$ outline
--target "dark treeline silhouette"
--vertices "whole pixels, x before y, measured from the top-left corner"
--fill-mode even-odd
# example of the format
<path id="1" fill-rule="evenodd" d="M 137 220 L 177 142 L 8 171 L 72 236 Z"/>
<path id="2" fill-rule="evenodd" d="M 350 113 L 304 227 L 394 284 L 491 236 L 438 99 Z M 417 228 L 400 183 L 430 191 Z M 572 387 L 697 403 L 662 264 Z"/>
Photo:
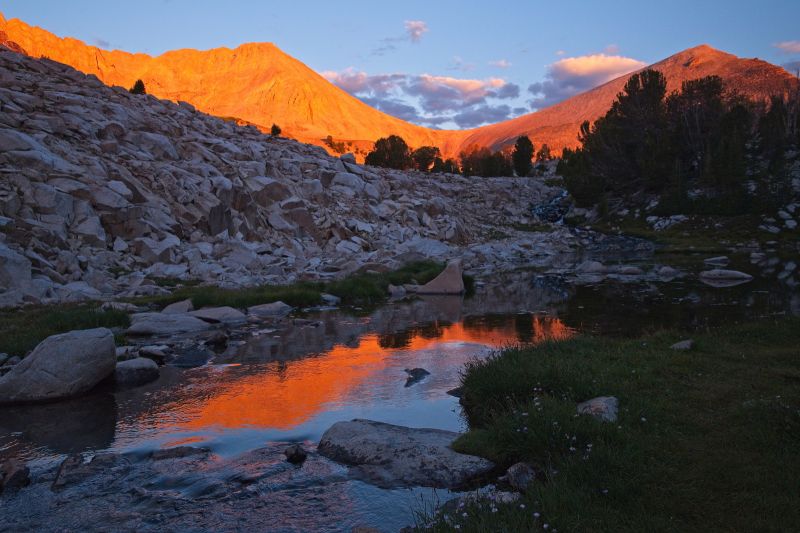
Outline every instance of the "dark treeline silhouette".
<path id="1" fill-rule="evenodd" d="M 142 95 L 146 94 L 146 90 L 144 82 L 140 79 L 137 79 L 133 86 L 129 90 L 130 94 Z"/>
<path id="2" fill-rule="evenodd" d="M 654 70 L 646 70 L 631 77 L 609 111 L 593 124 L 583 123 L 579 139 L 582 146 L 575 150 L 565 149 L 558 170 L 564 177 L 569 191 L 579 205 L 604 204 L 610 197 L 631 201 L 652 194 L 661 195 L 661 212 L 707 213 L 729 214 L 760 211 L 776 205 L 784 196 L 790 184 L 784 158 L 788 147 L 800 144 L 798 117 L 800 101 L 799 97 L 774 98 L 768 103 L 751 101 L 726 90 L 720 77 L 714 76 L 684 82 L 680 91 L 667 95 L 664 75 Z M 690 191 L 702 190 L 702 200 L 694 199 Z"/>
<path id="3" fill-rule="evenodd" d="M 451 158 L 443 159 L 439 147 L 425 146 L 412 150 L 401 137 L 394 135 L 378 139 L 372 151 L 367 154 L 365 164 L 404 170 L 409 169 L 437 173 L 461 173 L 467 176 L 479 176 L 483 177 L 506 176 L 527 176 L 532 171 L 534 158 L 537 162 L 553 159 L 549 148 L 545 143 L 537 153 L 533 144 L 527 136 L 519 137 L 510 155 L 502 151 L 492 151 L 488 148 L 473 146 L 460 154 L 458 161 Z"/>

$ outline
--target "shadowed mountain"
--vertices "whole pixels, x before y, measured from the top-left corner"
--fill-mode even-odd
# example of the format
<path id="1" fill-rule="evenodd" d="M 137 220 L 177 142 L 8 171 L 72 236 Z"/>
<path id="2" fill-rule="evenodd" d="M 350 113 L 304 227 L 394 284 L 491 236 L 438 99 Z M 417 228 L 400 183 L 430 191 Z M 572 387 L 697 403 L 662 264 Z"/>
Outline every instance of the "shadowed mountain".
<path id="1" fill-rule="evenodd" d="M 497 149 L 507 147 L 520 135 L 529 135 L 537 146 L 546 143 L 556 151 L 577 145 L 578 126 L 585 120 L 594 120 L 606 112 L 630 75 L 626 75 L 545 109 L 510 120 L 469 130 L 435 130 L 412 124 L 375 109 L 337 87 L 299 61 L 284 53 L 271 43 L 247 43 L 234 49 L 219 48 L 203 51 L 188 49 L 170 51 L 158 56 L 104 50 L 71 38 L 62 38 L 16 19 L 6 21 L 0 13 L 0 44 L 35 57 L 45 56 L 96 76 L 106 84 L 130 87 L 138 78 L 143 80 L 149 93 L 161 98 L 191 103 L 201 111 L 254 124 L 267 131 L 273 123 L 280 125 L 286 135 L 324 147 L 323 139 L 331 135 L 336 142 L 345 142 L 348 151 L 369 149 L 376 138 L 393 134 L 401 135 L 410 146 L 435 145 L 447 156 L 453 156 L 473 145 Z M 681 82 L 713 74 L 721 76 L 728 87 L 752 98 L 760 98 L 798 88 L 798 79 L 779 67 L 757 59 L 742 59 L 704 45 L 683 51 L 652 66 L 665 73 L 670 91 L 680 88 Z"/>

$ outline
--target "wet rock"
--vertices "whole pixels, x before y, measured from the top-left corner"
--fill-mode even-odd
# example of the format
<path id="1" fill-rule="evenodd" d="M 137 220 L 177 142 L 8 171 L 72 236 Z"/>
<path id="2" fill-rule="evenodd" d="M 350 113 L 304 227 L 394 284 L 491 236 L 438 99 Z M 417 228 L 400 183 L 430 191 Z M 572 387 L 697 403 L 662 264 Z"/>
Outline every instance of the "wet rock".
<path id="1" fill-rule="evenodd" d="M 220 331 L 216 331 L 203 341 L 204 345 L 209 346 L 213 348 L 220 349 L 226 347 L 228 343 L 229 336 L 226 332 Z"/>
<path id="2" fill-rule="evenodd" d="M 587 260 L 578 265 L 575 271 L 579 273 L 590 274 L 601 274 L 606 272 L 606 267 L 601 263 L 597 261 Z"/>
<path id="3" fill-rule="evenodd" d="M 752 281 L 752 276 L 743 272 L 732 270 L 714 269 L 706 271 L 700 273 L 699 278 L 705 284 L 715 287 L 721 288 L 734 286 Z"/>
<path id="4" fill-rule="evenodd" d="M 465 289 L 463 281 L 462 269 L 460 260 L 455 260 L 448 263 L 444 271 L 431 281 L 419 287 L 416 292 L 420 294 L 451 294 L 456 295 L 465 293 Z"/>
<path id="5" fill-rule="evenodd" d="M 169 351 L 169 347 L 164 345 L 147 345 L 139 348 L 139 356 L 150 359 L 162 366 L 167 360 L 167 355 Z"/>
<path id="6" fill-rule="evenodd" d="M 10 490 L 16 490 L 30 485 L 30 471 L 28 467 L 22 463 L 14 459 L 9 459 L 0 464 L 0 493 Z"/>
<path id="7" fill-rule="evenodd" d="M 215 354 L 206 348 L 198 346 L 181 351 L 170 363 L 170 365 L 180 368 L 193 368 L 203 366 L 209 362 Z"/>
<path id="8" fill-rule="evenodd" d="M 248 314 L 260 317 L 282 317 L 287 315 L 292 311 L 292 307 L 280 301 L 270 303 L 253 306 L 248 308 Z"/>
<path id="9" fill-rule="evenodd" d="M 319 453 L 333 460 L 353 466 L 353 473 L 369 482 L 385 487 L 402 486 L 422 486 L 456 488 L 494 468 L 492 463 L 482 458 L 457 453 L 449 446 L 460 435 L 454 432 L 432 429 L 410 428 L 366 420 L 357 419 L 349 422 L 338 422 L 325 432 L 318 446 Z"/>
<path id="10" fill-rule="evenodd" d="M 155 461 L 184 458 L 193 456 L 206 455 L 210 453 L 209 449 L 186 446 L 179 446 L 177 447 L 155 450 L 150 454 L 150 458 Z"/>
<path id="11" fill-rule="evenodd" d="M 414 368 L 412 369 L 405 369 L 405 371 L 408 375 L 405 385 L 406 388 L 420 381 L 431 373 L 422 368 Z"/>
<path id="12" fill-rule="evenodd" d="M 166 306 L 161 312 L 167 314 L 182 314 L 187 313 L 194 310 L 192 302 L 189 298 L 181 301 L 175 302 Z"/>
<path id="13" fill-rule="evenodd" d="M 464 389 L 463 385 L 458 387 L 454 388 L 447 391 L 446 394 L 458 398 L 462 398 L 464 394 Z"/>
<path id="14" fill-rule="evenodd" d="M 694 345 L 694 340 L 688 339 L 677 342 L 670 346 L 671 350 L 683 351 L 687 351 L 692 349 Z"/>
<path id="15" fill-rule="evenodd" d="M 321 295 L 322 300 L 326 305 L 333 306 L 338 306 L 341 302 L 341 298 L 331 294 L 323 293 Z"/>
<path id="16" fill-rule="evenodd" d="M 95 455 L 89 462 L 86 462 L 82 454 L 74 454 L 67 457 L 61 464 L 58 469 L 54 480 L 50 488 L 55 491 L 62 489 L 70 485 L 80 483 L 91 477 L 109 469 L 118 464 L 121 460 L 120 455 L 109 453 Z"/>
<path id="17" fill-rule="evenodd" d="M 512 488 L 520 492 L 523 492 L 535 481 L 536 475 L 534 468 L 528 463 L 518 462 L 509 467 L 503 478 Z"/>
<path id="18" fill-rule="evenodd" d="M 289 462 L 293 464 L 301 464 L 305 461 L 307 457 L 307 453 L 302 446 L 296 444 L 288 447 L 284 450 L 284 454 Z"/>
<path id="19" fill-rule="evenodd" d="M 206 308 L 190 312 L 189 315 L 193 316 L 210 323 L 222 323 L 230 325 L 241 324 L 247 321 L 246 315 L 236 309 L 229 307 L 215 307 L 213 308 Z"/>
<path id="20" fill-rule="evenodd" d="M 158 379 L 159 375 L 159 369 L 157 364 L 151 359 L 143 357 L 132 359 L 118 363 L 115 370 L 115 380 L 118 385 L 126 386 L 130 387 L 142 385 Z"/>
<path id="21" fill-rule="evenodd" d="M 131 316 L 131 325 L 127 331 L 128 334 L 136 336 L 169 335 L 180 333 L 203 331 L 211 327 L 209 323 L 187 314 L 141 313 Z"/>
<path id="22" fill-rule="evenodd" d="M 0 404 L 55 400 L 80 395 L 90 390 L 113 372 L 116 365 L 116 354 L 113 335 L 109 329 L 103 328 L 75 331 L 49 337 L 43 341 L 23 360 L 0 379 Z"/>
<path id="23" fill-rule="evenodd" d="M 604 422 L 616 422 L 618 413 L 618 399 L 615 397 L 602 396 L 604 397 L 597 397 L 581 403 L 577 405 L 577 413 L 590 415 Z"/>
<path id="24" fill-rule="evenodd" d="M 718 256 L 715 257 L 704 259 L 704 263 L 709 265 L 716 266 L 726 266 L 729 262 L 729 258 L 726 256 Z"/>

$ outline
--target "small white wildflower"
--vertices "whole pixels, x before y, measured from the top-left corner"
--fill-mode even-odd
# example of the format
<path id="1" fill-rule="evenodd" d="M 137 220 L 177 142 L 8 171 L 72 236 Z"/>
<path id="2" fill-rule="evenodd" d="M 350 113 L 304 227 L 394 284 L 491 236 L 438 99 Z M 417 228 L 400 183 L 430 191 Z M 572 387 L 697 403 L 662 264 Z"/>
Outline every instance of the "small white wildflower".
<path id="1" fill-rule="evenodd" d="M 521 508 L 519 509 L 525 509 L 525 504 L 521 503 L 519 507 Z"/>
<path id="2" fill-rule="evenodd" d="M 535 518 L 539 518 L 540 517 L 540 513 L 536 512 L 534 512 L 533 515 Z"/>
<path id="3" fill-rule="evenodd" d="M 641 417 L 641 421 L 643 422 L 647 422 L 647 419 L 645 417 Z"/>
<path id="4" fill-rule="evenodd" d="M 549 524 L 546 523 L 542 526 L 544 530 L 549 529 Z"/>

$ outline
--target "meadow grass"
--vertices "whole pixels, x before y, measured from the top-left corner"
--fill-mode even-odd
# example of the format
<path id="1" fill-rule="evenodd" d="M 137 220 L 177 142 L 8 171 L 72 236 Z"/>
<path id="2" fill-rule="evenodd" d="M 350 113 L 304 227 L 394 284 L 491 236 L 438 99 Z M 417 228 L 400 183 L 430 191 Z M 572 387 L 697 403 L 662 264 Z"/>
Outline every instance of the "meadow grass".
<path id="1" fill-rule="evenodd" d="M 695 334 L 696 347 L 688 352 L 669 349 L 681 336 L 667 332 L 633 340 L 584 337 L 526 348 L 510 348 L 487 360 L 471 362 L 463 372 L 464 402 L 470 430 L 453 445 L 458 451 L 490 458 L 503 468 L 521 460 L 533 464 L 540 476 L 516 504 L 471 504 L 456 512 L 424 517 L 433 531 L 533 531 L 547 529 L 551 531 L 800 531 L 800 319 L 794 318 L 777 322 L 763 321 Z M 621 404 L 618 423 L 604 423 L 575 412 L 576 403 L 601 395 L 616 396 Z"/>

